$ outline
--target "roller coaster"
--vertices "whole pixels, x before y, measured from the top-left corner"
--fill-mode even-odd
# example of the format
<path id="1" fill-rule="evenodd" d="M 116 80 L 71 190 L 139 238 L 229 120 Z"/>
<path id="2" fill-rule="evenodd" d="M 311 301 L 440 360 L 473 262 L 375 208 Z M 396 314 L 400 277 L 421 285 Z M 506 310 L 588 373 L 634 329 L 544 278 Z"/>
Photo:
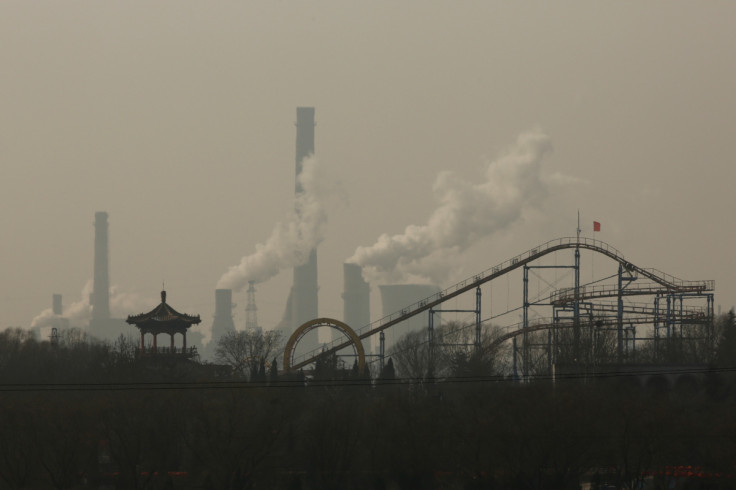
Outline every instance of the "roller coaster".
<path id="1" fill-rule="evenodd" d="M 435 337 L 433 321 L 434 313 L 442 311 L 467 312 L 474 315 L 475 338 L 469 348 L 481 352 L 512 341 L 513 375 L 521 379 L 528 377 L 531 369 L 531 354 L 534 349 L 543 351 L 549 370 L 559 360 L 560 352 L 571 346 L 576 356 L 586 349 L 595 356 L 595 346 L 582 346 L 585 335 L 593 343 L 603 334 L 610 333 L 615 345 L 613 363 L 635 362 L 637 342 L 648 342 L 656 348 L 670 340 L 711 341 L 715 284 L 713 280 L 685 281 L 655 269 L 639 267 L 625 259 L 623 254 L 605 242 L 580 236 L 554 239 L 526 251 L 437 293 L 407 306 L 400 310 L 355 330 L 341 322 L 327 318 L 315 319 L 302 325 L 290 338 L 284 353 L 284 371 L 297 370 L 310 366 L 323 356 L 335 355 L 351 347 L 363 367 L 364 359 L 362 344 L 358 350 L 355 345 L 376 335 L 381 336 L 378 357 L 382 367 L 385 354 L 385 332 L 406 320 L 428 312 L 427 343 L 441 345 Z M 522 304 L 482 320 L 482 286 L 490 285 L 518 270 L 523 272 Z M 533 299 L 530 295 L 530 275 L 544 269 L 565 270 L 573 274 L 571 285 L 554 289 Z M 581 283 L 581 250 L 596 256 L 605 256 L 618 266 L 615 274 L 585 284 Z M 341 331 L 344 335 L 321 348 L 296 355 L 296 346 L 304 335 L 319 327 L 329 327 Z M 521 321 L 498 329 L 499 334 L 490 341 L 482 341 L 482 327 L 492 320 L 521 310 Z M 474 294 L 475 306 L 464 310 L 442 309 L 442 305 Z M 555 252 L 573 251 L 573 263 L 558 265 Z M 551 308 L 551 316 L 530 318 L 537 307 Z M 544 264 L 542 259 L 555 254 L 554 265 Z M 632 298 L 650 300 L 634 304 Z M 540 332 L 547 332 L 546 339 L 540 339 Z"/>

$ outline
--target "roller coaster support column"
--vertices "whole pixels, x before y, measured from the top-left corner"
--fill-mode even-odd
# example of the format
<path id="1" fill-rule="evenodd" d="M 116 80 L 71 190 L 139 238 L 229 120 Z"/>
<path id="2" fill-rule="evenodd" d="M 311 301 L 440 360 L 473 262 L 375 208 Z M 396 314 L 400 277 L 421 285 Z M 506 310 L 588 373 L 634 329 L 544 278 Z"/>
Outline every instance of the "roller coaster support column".
<path id="1" fill-rule="evenodd" d="M 547 345 L 548 372 L 553 374 L 554 365 L 553 360 L 552 337 L 552 333 L 553 329 L 549 329 L 547 333 L 548 334 Z"/>
<path id="2" fill-rule="evenodd" d="M 672 295 L 668 293 L 666 297 L 666 338 L 669 339 L 671 334 L 672 312 Z"/>
<path id="3" fill-rule="evenodd" d="M 707 326 L 707 330 L 708 340 L 711 346 L 712 345 L 714 332 L 714 321 L 713 323 L 714 315 L 714 299 L 713 294 L 708 294 L 707 297 L 707 313 L 706 311 L 708 321 Z"/>
<path id="4" fill-rule="evenodd" d="M 621 363 L 623 359 L 623 291 L 623 265 L 619 263 L 618 274 L 617 309 L 617 359 L 618 363 Z"/>
<path id="5" fill-rule="evenodd" d="M 574 345 L 573 347 L 574 359 L 580 359 L 580 354 L 579 350 L 580 344 L 580 310 L 579 306 L 580 300 L 580 257 L 579 240 L 580 236 L 579 217 L 578 218 L 578 238 L 574 255 L 574 292 L 573 315 L 573 329 Z"/>
<path id="6" fill-rule="evenodd" d="M 528 296 L 528 273 L 529 269 L 527 265 L 524 265 L 523 270 L 523 319 L 522 328 L 526 330 L 529 325 L 528 322 L 528 309 L 529 305 Z M 522 374 L 525 379 L 528 378 L 529 372 L 529 356 L 528 352 L 529 346 L 529 334 L 525 331 L 523 335 L 522 358 Z"/>
<path id="7" fill-rule="evenodd" d="M 380 333 L 379 340 L 379 352 L 381 373 L 382 373 L 384 368 L 385 352 L 385 334 L 382 330 Z"/>
<path id="8" fill-rule="evenodd" d="M 434 352 L 434 327 L 433 323 L 434 314 L 434 310 L 430 308 L 429 312 L 428 325 L 428 353 L 430 370 L 434 371 L 433 370 Z"/>
<path id="9" fill-rule="evenodd" d="M 514 381 L 518 382 L 519 379 L 517 365 L 517 344 L 516 337 L 512 337 L 512 372 Z"/>
<path id="10" fill-rule="evenodd" d="M 684 303 L 683 299 L 683 295 L 678 295 L 679 301 L 679 312 L 678 316 L 679 320 L 679 334 L 682 339 L 683 333 L 683 321 L 682 323 L 683 315 Z"/>
<path id="11" fill-rule="evenodd" d="M 619 262 L 618 275 L 617 306 L 617 360 L 619 363 L 623 362 L 624 354 L 624 337 L 623 316 L 624 312 L 623 297 L 623 291 L 630 282 L 636 280 L 636 276 L 631 273 L 625 275 L 624 272 L 630 272 Z"/>
<path id="12" fill-rule="evenodd" d="M 479 285 L 476 289 L 476 332 L 475 345 L 476 351 L 480 352 L 481 344 L 481 288 Z"/>

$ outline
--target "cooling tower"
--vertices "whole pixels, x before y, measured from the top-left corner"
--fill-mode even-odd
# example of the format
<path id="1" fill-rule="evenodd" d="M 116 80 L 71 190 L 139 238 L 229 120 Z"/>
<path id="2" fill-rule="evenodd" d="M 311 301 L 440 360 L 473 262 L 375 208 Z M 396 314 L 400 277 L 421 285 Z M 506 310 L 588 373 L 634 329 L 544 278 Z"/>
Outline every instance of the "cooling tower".
<path id="1" fill-rule="evenodd" d="M 342 296 L 344 303 L 344 322 L 355 330 L 357 330 L 370 323 L 370 285 L 362 278 L 362 270 L 360 266 L 356 264 L 344 263 L 344 291 Z"/>
<path id="2" fill-rule="evenodd" d="M 91 297 L 92 315 L 92 323 L 99 322 L 103 323 L 110 318 L 109 295 L 109 274 L 108 251 L 108 214 L 105 212 L 95 212 L 94 266 L 93 277 L 93 292 Z"/>
<path id="3" fill-rule="evenodd" d="M 215 344 L 220 337 L 227 333 L 235 330 L 232 314 L 233 305 L 232 300 L 232 289 L 215 289 L 215 314 L 212 326 L 212 333 L 211 342 Z"/>
<path id="4" fill-rule="evenodd" d="M 384 317 L 403 309 L 417 302 L 440 292 L 440 288 L 433 285 L 407 284 L 400 285 L 385 285 L 379 286 L 382 304 L 382 311 Z M 409 332 L 427 328 L 428 324 L 428 313 L 421 313 L 390 328 L 387 334 L 393 342 L 397 341 L 400 337 Z M 436 315 L 434 320 L 437 326 L 439 319 Z"/>

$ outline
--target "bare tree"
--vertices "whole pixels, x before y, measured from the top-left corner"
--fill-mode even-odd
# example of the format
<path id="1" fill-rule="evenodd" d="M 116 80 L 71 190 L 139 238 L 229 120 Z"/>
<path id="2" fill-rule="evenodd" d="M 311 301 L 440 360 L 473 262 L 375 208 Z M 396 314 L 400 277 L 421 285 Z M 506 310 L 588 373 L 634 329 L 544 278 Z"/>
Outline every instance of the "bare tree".
<path id="1" fill-rule="evenodd" d="M 258 329 L 248 329 L 244 331 L 231 331 L 221 337 L 217 342 L 215 353 L 215 358 L 217 362 L 231 366 L 235 375 L 249 378 L 258 373 L 262 360 L 270 359 L 276 355 L 283 346 L 283 338 L 281 332 L 273 330 L 265 331 Z"/>
<path id="2" fill-rule="evenodd" d="M 396 370 L 399 377 L 406 378 L 413 380 L 423 380 L 433 369 L 427 335 L 425 331 L 416 331 L 407 333 L 398 340 L 391 350 L 391 355 L 395 362 Z"/>
<path id="3" fill-rule="evenodd" d="M 9 366 L 16 362 L 21 355 L 22 351 L 31 344 L 35 344 L 35 338 L 32 331 L 9 327 L 0 333 L 0 372 L 6 372 Z"/>
<path id="4" fill-rule="evenodd" d="M 421 380 L 429 377 L 440 378 L 451 376 L 478 375 L 489 375 L 500 374 L 505 370 L 504 361 L 501 355 L 503 348 L 492 343 L 498 335 L 498 330 L 491 326 L 484 326 L 481 333 L 481 345 L 479 350 L 475 345 L 475 325 L 456 322 L 447 322 L 435 330 L 433 344 L 429 344 L 426 331 L 411 332 L 403 336 L 391 349 L 391 355 L 395 362 L 398 376 L 415 380 Z"/>
<path id="5" fill-rule="evenodd" d="M 74 347 L 82 344 L 89 343 L 92 339 L 90 335 L 86 332 L 80 328 L 76 327 L 71 327 L 71 328 L 62 330 L 60 333 L 60 345 L 66 347 Z"/>

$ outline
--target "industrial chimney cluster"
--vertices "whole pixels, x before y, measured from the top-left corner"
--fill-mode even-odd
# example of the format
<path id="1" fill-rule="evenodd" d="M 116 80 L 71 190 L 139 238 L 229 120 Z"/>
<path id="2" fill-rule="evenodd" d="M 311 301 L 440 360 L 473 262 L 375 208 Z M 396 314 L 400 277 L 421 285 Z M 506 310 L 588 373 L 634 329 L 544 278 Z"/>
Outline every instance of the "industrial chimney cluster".
<path id="1" fill-rule="evenodd" d="M 277 327 L 288 337 L 303 323 L 319 317 L 318 306 L 318 281 L 317 248 L 310 250 L 307 262 L 293 268 L 293 284 L 290 290 L 282 319 Z M 370 285 L 363 279 L 361 266 L 351 263 L 344 263 L 343 321 L 352 327 L 358 329 L 370 323 Z M 304 160 L 315 153 L 315 109 L 311 107 L 298 107 L 296 124 L 295 173 L 295 198 L 305 191 L 301 187 L 299 178 Z M 439 291 L 435 286 L 407 284 L 403 285 L 380 286 L 384 315 L 388 315 L 404 307 Z M 218 289 L 216 295 L 216 312 L 213 327 L 213 340 L 234 327 L 232 317 L 233 304 L 231 290 Z M 246 324 L 255 325 L 255 290 L 252 281 L 248 289 L 248 305 L 246 309 Z M 319 340 L 314 335 L 300 341 L 300 350 L 307 352 L 319 348 Z M 417 323 L 424 321 L 424 318 L 415 318 L 395 329 L 400 334 L 415 326 L 409 322 Z"/>
<path id="2" fill-rule="evenodd" d="M 108 243 L 108 213 L 101 211 L 95 213 L 95 223 L 93 289 L 88 302 L 91 310 L 90 331 L 95 337 L 112 339 L 127 331 L 127 324 L 121 319 L 111 318 Z M 282 319 L 278 327 L 287 338 L 302 324 L 318 317 L 318 280 L 317 247 L 311 249 L 306 262 L 293 268 L 293 284 L 290 290 Z M 357 264 L 344 263 L 343 321 L 356 330 L 370 323 L 370 285 L 363 279 L 361 267 Z M 314 107 L 298 107 L 296 125 L 295 198 L 304 192 L 299 179 L 305 159 L 314 154 L 315 112 Z M 422 285 L 392 285 L 380 287 L 384 315 L 388 315 L 404 307 L 439 291 L 438 287 Z M 212 327 L 212 341 L 202 353 L 207 357 L 212 357 L 217 338 L 235 330 L 233 318 L 233 289 L 215 289 L 215 311 Z M 246 312 L 246 327 L 251 328 L 260 328 L 257 322 L 254 284 L 252 280 L 249 284 Z M 302 340 L 299 350 L 308 351 L 319 348 L 319 341 L 315 335 Z M 53 315 L 59 319 L 62 315 L 61 295 L 53 295 Z M 401 334 L 411 326 L 398 327 Z M 415 317 L 414 322 L 423 321 Z"/>

